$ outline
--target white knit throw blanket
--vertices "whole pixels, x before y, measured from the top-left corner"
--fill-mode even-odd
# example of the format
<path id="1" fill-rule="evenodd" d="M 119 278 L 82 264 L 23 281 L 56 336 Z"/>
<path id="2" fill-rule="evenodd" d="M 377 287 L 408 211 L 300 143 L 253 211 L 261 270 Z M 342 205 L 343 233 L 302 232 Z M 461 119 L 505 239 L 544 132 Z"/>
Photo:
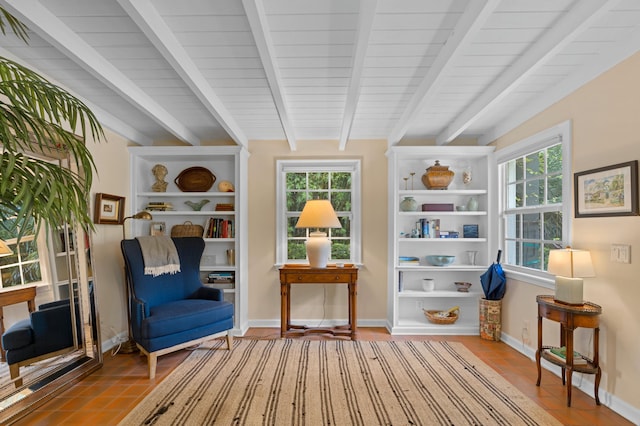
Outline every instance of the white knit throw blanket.
<path id="1" fill-rule="evenodd" d="M 136 237 L 140 245 L 144 263 L 144 275 L 151 275 L 155 277 L 164 274 L 174 274 L 180 271 L 180 260 L 175 245 L 170 237 L 166 236 L 141 236 Z"/>

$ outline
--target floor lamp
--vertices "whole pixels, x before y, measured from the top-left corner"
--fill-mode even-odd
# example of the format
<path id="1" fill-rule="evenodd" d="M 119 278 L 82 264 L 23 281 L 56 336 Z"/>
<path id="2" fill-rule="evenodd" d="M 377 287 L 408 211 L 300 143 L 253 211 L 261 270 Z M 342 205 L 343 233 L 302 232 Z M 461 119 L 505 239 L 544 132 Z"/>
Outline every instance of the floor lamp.
<path id="1" fill-rule="evenodd" d="M 138 349 L 132 337 L 131 324 L 131 312 L 128 277 L 126 270 L 126 266 L 125 264 L 124 276 L 125 292 L 127 312 L 128 338 L 126 342 L 122 343 L 118 352 L 126 354 L 137 352 Z M 123 239 L 126 239 L 126 231 L 125 222 L 129 219 L 152 220 L 152 215 L 146 211 L 141 211 L 132 216 L 125 217 L 122 222 Z"/>

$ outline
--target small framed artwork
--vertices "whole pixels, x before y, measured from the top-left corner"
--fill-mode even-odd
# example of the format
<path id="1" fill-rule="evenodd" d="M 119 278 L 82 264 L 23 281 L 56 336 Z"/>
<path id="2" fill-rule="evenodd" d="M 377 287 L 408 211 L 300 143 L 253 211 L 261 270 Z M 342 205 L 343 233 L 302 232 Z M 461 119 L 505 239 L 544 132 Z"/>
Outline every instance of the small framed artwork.
<path id="1" fill-rule="evenodd" d="M 574 174 L 575 218 L 614 216 L 630 216 L 639 214 L 638 193 L 638 160 L 632 161 L 580 172 Z"/>
<path id="2" fill-rule="evenodd" d="M 477 224 L 464 224 L 463 227 L 463 238 L 478 238 L 479 236 L 479 225 Z"/>
<path id="3" fill-rule="evenodd" d="M 150 229 L 150 235 L 153 236 L 161 236 L 165 235 L 166 226 L 165 222 L 151 222 Z"/>
<path id="4" fill-rule="evenodd" d="M 97 193 L 95 199 L 94 223 L 99 224 L 110 224 L 117 225 L 122 224 L 124 216 L 124 210 L 125 198 L 120 196 L 113 195 L 102 193 Z"/>

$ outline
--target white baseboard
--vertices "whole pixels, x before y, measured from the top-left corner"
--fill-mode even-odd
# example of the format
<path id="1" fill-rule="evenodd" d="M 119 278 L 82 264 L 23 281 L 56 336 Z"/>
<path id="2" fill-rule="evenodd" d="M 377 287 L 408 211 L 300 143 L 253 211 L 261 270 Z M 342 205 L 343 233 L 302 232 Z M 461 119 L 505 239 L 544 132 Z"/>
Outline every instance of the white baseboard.
<path id="1" fill-rule="evenodd" d="M 599 396 L 601 404 L 606 406 L 610 409 L 631 422 L 636 425 L 640 425 L 640 409 L 634 407 L 606 391 L 601 388 L 599 391 Z M 574 386 L 593 398 L 595 402 L 593 374 L 574 373 L 572 381 Z M 534 362 L 536 349 L 528 346 L 524 345 L 522 341 L 502 332 L 501 339 L 503 342 L 526 356 Z M 542 367 L 561 378 L 561 368 L 544 360 L 540 361 Z M 537 377 L 537 371 L 532 370 L 532 384 Z"/>
<path id="2" fill-rule="evenodd" d="M 102 354 L 112 350 L 114 348 L 119 344 L 128 341 L 128 332 L 121 332 L 114 336 L 110 339 L 101 341 L 102 347 L 101 345 Z"/>

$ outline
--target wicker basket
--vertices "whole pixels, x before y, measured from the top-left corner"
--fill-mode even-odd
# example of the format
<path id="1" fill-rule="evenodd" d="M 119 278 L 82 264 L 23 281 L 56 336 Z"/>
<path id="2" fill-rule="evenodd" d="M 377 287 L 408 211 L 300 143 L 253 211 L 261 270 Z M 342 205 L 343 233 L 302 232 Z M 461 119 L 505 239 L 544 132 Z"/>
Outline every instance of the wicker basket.
<path id="1" fill-rule="evenodd" d="M 202 237 L 204 232 L 204 228 L 200 225 L 194 225 L 191 221 L 187 221 L 180 225 L 174 225 L 171 229 L 171 237 Z"/>
<path id="2" fill-rule="evenodd" d="M 440 316 L 439 314 L 443 311 L 437 310 L 423 310 L 425 315 L 430 322 L 437 324 L 452 324 L 456 322 L 459 317 L 459 307 L 455 306 L 457 307 L 452 308 L 447 311 L 448 316 Z"/>

